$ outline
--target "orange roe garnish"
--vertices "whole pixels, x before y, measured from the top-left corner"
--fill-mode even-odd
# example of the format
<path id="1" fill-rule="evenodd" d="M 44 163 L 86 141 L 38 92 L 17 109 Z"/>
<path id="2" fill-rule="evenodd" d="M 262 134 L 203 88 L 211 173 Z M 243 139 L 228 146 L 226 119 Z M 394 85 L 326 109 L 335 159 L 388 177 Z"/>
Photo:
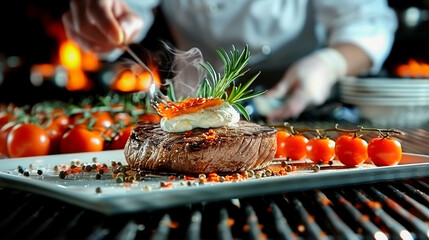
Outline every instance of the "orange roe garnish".
<path id="1" fill-rule="evenodd" d="M 195 177 L 188 176 L 184 176 L 184 179 L 187 180 L 195 180 Z"/>
<path id="2" fill-rule="evenodd" d="M 204 136 L 206 140 L 212 140 L 216 138 L 216 134 L 214 130 L 210 129 L 208 132 L 204 133 L 203 132 L 203 136 Z"/>
<path id="3" fill-rule="evenodd" d="M 175 103 L 174 105 L 168 106 L 164 104 L 160 104 L 157 109 L 161 116 L 165 117 L 169 119 L 184 114 L 188 114 L 197 112 L 201 110 L 209 107 L 213 107 L 219 105 L 223 103 L 223 100 L 219 98 L 191 98 L 185 100 L 181 102 Z"/>

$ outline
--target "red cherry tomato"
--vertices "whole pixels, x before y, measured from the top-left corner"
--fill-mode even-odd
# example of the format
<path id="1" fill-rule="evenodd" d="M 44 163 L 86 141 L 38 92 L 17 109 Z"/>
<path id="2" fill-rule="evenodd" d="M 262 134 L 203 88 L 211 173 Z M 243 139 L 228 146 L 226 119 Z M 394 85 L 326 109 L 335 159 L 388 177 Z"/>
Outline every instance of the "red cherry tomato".
<path id="1" fill-rule="evenodd" d="M 378 137 L 372 139 L 368 144 L 368 156 L 374 165 L 379 166 L 390 166 L 395 165 L 399 163 L 402 157 L 402 148 L 400 142 L 394 139 L 388 138 Z"/>
<path id="2" fill-rule="evenodd" d="M 71 122 L 70 117 L 64 114 L 61 114 L 53 116 L 52 123 L 51 125 L 54 125 L 58 126 L 59 130 L 64 131 L 67 129 Z"/>
<path id="3" fill-rule="evenodd" d="M 0 128 L 9 122 L 13 120 L 13 114 L 5 112 L 0 112 Z"/>
<path id="4" fill-rule="evenodd" d="M 338 160 L 346 166 L 352 167 L 360 164 L 369 158 L 368 157 L 367 149 L 368 145 L 367 142 L 363 139 L 359 137 L 355 137 L 352 135 L 342 135 L 337 139 L 335 148 L 335 152 Z"/>
<path id="5" fill-rule="evenodd" d="M 91 131 L 84 127 L 76 126 L 65 133 L 62 137 L 60 144 L 60 150 L 62 153 L 85 152 L 99 151 L 103 150 L 104 140 L 100 133 L 95 131 Z"/>
<path id="6" fill-rule="evenodd" d="M 110 113 L 108 112 L 104 112 L 100 111 L 102 112 L 94 112 L 93 111 L 92 116 L 95 120 L 95 122 L 94 126 L 108 128 L 114 124 L 114 121 Z"/>
<path id="7" fill-rule="evenodd" d="M 292 135 L 286 138 L 285 138 L 284 142 L 285 144 L 284 148 L 286 157 L 287 157 L 293 160 L 299 160 L 305 157 L 307 153 L 306 152 L 306 147 L 308 140 L 306 137 L 300 134 L 295 134 L 297 135 Z"/>
<path id="8" fill-rule="evenodd" d="M 7 138 L 9 134 L 12 129 L 16 124 L 15 122 L 10 122 L 1 127 L 0 130 L 0 155 L 9 156 L 8 150 L 7 147 Z"/>
<path id="9" fill-rule="evenodd" d="M 120 123 L 120 122 L 126 126 L 130 125 L 132 122 L 132 118 L 130 114 L 125 112 L 119 112 L 115 114 L 113 119 L 115 123 Z"/>
<path id="10" fill-rule="evenodd" d="M 54 124 L 46 128 L 45 127 L 45 132 L 46 132 L 50 140 L 50 147 L 49 154 L 55 154 L 60 152 L 60 143 L 63 133 L 64 135 L 65 130 L 60 129 L 60 127 Z"/>
<path id="11" fill-rule="evenodd" d="M 285 139 L 290 136 L 290 134 L 286 131 L 282 130 L 278 130 L 280 131 L 277 131 L 277 150 L 275 156 L 277 158 L 286 158 Z"/>
<path id="12" fill-rule="evenodd" d="M 133 126 L 129 126 L 121 130 L 119 134 L 116 135 L 112 140 L 110 147 L 110 149 L 124 149 L 126 142 L 127 142 L 133 128 Z"/>
<path id="13" fill-rule="evenodd" d="M 49 137 L 45 131 L 40 127 L 34 124 L 30 123 L 23 123 L 17 125 L 13 127 L 8 136 L 7 140 L 7 144 L 8 152 L 11 157 L 19 157 L 34 156 L 45 155 L 49 153 L 50 143 Z"/>
<path id="14" fill-rule="evenodd" d="M 313 138 L 308 141 L 306 148 L 307 153 L 307 157 L 315 163 L 327 163 L 334 158 L 335 154 L 335 143 L 332 139 L 326 138 Z"/>

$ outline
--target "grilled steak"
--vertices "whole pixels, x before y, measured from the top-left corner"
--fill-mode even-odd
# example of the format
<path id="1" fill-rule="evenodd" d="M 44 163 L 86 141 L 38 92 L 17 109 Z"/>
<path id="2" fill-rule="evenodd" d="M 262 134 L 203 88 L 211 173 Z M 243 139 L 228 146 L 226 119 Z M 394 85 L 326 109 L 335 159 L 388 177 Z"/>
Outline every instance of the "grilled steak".
<path id="1" fill-rule="evenodd" d="M 191 131 L 178 133 L 170 133 L 162 130 L 158 124 L 148 123 L 139 123 L 133 130 L 130 136 L 124 150 L 126 160 L 132 169 L 185 173 L 223 173 L 240 172 L 253 169 L 261 169 L 265 167 L 270 163 L 274 156 L 277 148 L 276 139 L 276 130 L 270 127 L 259 125 L 245 121 L 241 121 L 234 126 L 227 126 L 211 129 L 195 129 Z"/>

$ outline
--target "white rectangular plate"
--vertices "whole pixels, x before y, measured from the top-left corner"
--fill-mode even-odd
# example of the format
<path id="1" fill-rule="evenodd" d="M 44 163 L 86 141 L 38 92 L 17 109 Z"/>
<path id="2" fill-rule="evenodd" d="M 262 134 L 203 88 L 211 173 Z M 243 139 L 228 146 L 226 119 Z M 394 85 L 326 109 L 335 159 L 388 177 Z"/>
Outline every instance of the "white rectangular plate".
<path id="1" fill-rule="evenodd" d="M 280 176 L 266 177 L 257 179 L 253 177 L 240 182 L 226 182 L 220 183 L 208 182 L 202 185 L 194 183 L 189 186 L 187 181 L 176 179 L 170 181 L 169 176 L 149 175 L 144 179 L 131 184 L 117 183 L 111 174 L 104 174 L 100 180 L 95 180 L 95 173 L 83 173 L 68 176 L 64 179 L 59 178 L 58 172 L 53 171 L 54 165 L 69 164 L 78 160 L 82 163 L 92 163 L 95 156 L 98 163 L 106 163 L 109 167 L 112 161 L 126 163 L 122 150 L 98 152 L 54 155 L 0 160 L 0 187 L 4 187 L 22 190 L 51 197 L 72 204 L 103 213 L 107 215 L 146 211 L 205 201 L 213 201 L 226 199 L 305 190 L 367 183 L 379 181 L 394 180 L 429 176 L 429 155 L 404 154 L 400 164 L 396 166 L 382 167 L 376 167 L 368 164 L 356 168 L 324 167 L 318 173 L 306 168 Z M 29 178 L 18 172 L 18 166 L 21 166 L 30 173 Z M 173 182 L 173 186 L 169 188 L 160 187 L 160 182 Z M 43 170 L 43 175 L 37 175 L 37 170 Z M 96 188 L 101 189 L 101 193 L 97 193 Z M 151 191 L 147 190 L 150 185 Z"/>

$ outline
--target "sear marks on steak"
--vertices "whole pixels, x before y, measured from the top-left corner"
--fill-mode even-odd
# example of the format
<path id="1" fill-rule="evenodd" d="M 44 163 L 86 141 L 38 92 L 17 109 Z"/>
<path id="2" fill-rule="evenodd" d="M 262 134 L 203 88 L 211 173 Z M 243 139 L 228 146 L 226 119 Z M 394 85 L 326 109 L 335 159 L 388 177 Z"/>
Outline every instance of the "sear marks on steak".
<path id="1" fill-rule="evenodd" d="M 266 167 L 272 160 L 275 154 L 277 146 L 276 139 L 276 130 L 270 127 L 244 121 L 240 121 L 236 125 L 210 129 L 195 129 L 191 131 L 178 133 L 170 133 L 162 130 L 158 124 L 141 122 L 133 129 L 125 147 L 124 152 L 126 160 L 131 168 L 139 170 L 146 170 L 163 172 L 190 173 L 223 173 L 240 172 L 253 169 L 261 169 Z"/>

